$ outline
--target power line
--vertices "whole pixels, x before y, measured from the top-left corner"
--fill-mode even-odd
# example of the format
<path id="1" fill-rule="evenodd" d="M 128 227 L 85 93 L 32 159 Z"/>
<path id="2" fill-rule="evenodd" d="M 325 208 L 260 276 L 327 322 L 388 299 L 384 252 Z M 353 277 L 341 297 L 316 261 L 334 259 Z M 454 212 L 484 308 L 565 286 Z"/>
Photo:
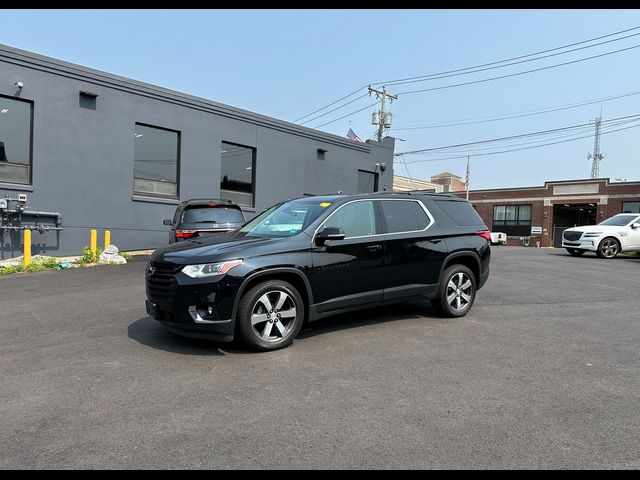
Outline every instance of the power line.
<path id="1" fill-rule="evenodd" d="M 423 78 L 431 77 L 453 73 L 461 72 L 468 70 L 494 65 L 542 54 L 582 44 L 620 34 L 636 30 L 640 27 L 634 27 L 632 28 L 593 38 L 578 42 L 528 54 L 501 60 L 483 64 L 452 70 L 425 75 L 392 80 L 383 82 L 377 82 L 372 85 L 378 85 L 382 84 L 389 85 L 394 83 L 408 81 Z"/>
<path id="2" fill-rule="evenodd" d="M 494 155 L 538 148 L 558 144 L 566 143 L 586 138 L 592 138 L 591 134 L 561 141 L 547 143 L 533 146 L 499 151 L 476 154 L 470 156 L 474 157 Z M 441 161 L 459 158 L 466 158 L 468 155 L 460 155 L 455 157 L 450 157 L 435 159 L 425 159 L 408 162 L 412 164 L 417 163 Z M 640 124 L 639 124 L 608 131 L 602 134 L 606 134 L 613 133 L 628 129 L 640 127 Z"/>
<path id="3" fill-rule="evenodd" d="M 592 45 L 588 45 L 568 50 L 525 60 L 521 60 L 491 67 L 471 69 L 465 69 L 471 71 L 464 71 L 459 73 L 455 73 L 435 75 L 434 74 L 422 77 L 418 77 L 404 81 L 398 81 L 385 84 L 388 85 L 399 85 L 422 82 L 476 73 L 515 65 L 544 59 L 577 51 L 595 47 L 606 44 L 623 40 L 640 35 L 640 33 L 636 33 L 618 38 L 596 43 Z M 640 27 L 635 27 L 635 29 L 640 28 Z"/>
<path id="4" fill-rule="evenodd" d="M 405 95 L 426 92 L 476 84 L 501 79 L 513 77 L 526 74 L 550 69 L 577 63 L 630 50 L 640 47 L 640 44 L 596 55 L 562 63 L 514 73 L 467 82 L 423 89 L 409 91 L 399 92 L 398 95 Z"/>
<path id="5" fill-rule="evenodd" d="M 335 111 L 355 102 L 367 96 L 368 92 L 346 103 L 335 108 L 315 117 L 305 121 L 305 122 L 300 123 L 300 125 L 304 125 L 324 116 L 325 116 Z"/>
<path id="6" fill-rule="evenodd" d="M 632 96 L 640 94 L 640 90 L 628 93 L 586 101 L 578 103 L 527 111 L 515 112 L 507 114 L 479 117 L 469 119 L 452 121 L 447 123 L 431 124 L 393 128 L 391 130 L 397 131 L 402 130 L 418 130 L 423 129 L 438 128 L 486 123 L 504 120 L 537 115 L 595 104 Z"/>
<path id="7" fill-rule="evenodd" d="M 416 150 L 402 153 L 406 155 L 415 154 L 439 150 L 443 150 L 453 148 L 466 146 L 482 144 L 516 138 L 520 138 L 567 130 L 584 127 L 589 125 L 589 123 L 585 124 L 581 124 L 545 130 L 496 138 L 458 144 Z M 627 119 L 636 117 L 640 117 L 640 114 L 639 114 L 611 119 L 601 122 L 604 123 Z M 399 156 L 401 154 L 399 153 L 393 155 Z"/>
<path id="8" fill-rule="evenodd" d="M 597 37 L 537 52 L 501 60 L 473 66 L 426 75 L 373 83 L 370 85 L 395 84 L 403 84 L 452 76 L 456 76 L 451 74 L 457 74 L 461 75 L 471 73 L 475 73 L 491 69 L 489 68 L 479 69 L 496 65 L 494 68 L 501 68 L 508 65 L 498 65 L 509 62 L 568 48 L 625 33 L 639 29 L 640 27 L 634 27 L 628 29 Z M 310 113 L 296 119 L 291 123 L 295 123 L 322 111 L 354 95 L 366 87 L 366 84 L 350 93 Z M 528 60 L 527 61 L 539 60 L 550 56 L 563 54 L 582 49 L 589 48 L 608 43 L 625 39 L 639 34 L 631 35 L 567 51 Z M 353 103 L 357 100 L 364 97 L 366 94 L 356 99 L 341 105 L 312 119 L 306 121 L 302 123 L 303 125 Z M 516 62 L 509 65 L 512 65 L 524 62 Z M 473 72 L 466 72 L 469 70 L 476 70 Z"/>
<path id="9" fill-rule="evenodd" d="M 573 131 L 571 133 L 551 136 L 543 136 L 546 138 L 538 138 L 535 140 L 528 140 L 523 142 L 522 139 L 511 139 L 504 142 L 500 142 L 500 145 L 481 146 L 474 148 L 465 148 L 460 150 L 454 149 L 447 149 L 447 153 L 456 153 L 468 155 L 469 154 L 473 155 L 477 152 L 503 147 L 508 147 L 534 144 L 542 141 L 559 139 L 572 137 L 583 132 Z M 609 128 L 625 124 L 637 122 L 639 118 L 631 120 L 625 120 L 612 123 L 607 126 Z M 442 151 L 436 151 L 432 152 L 425 152 L 419 154 L 423 155 L 441 155 Z M 593 129 L 593 125 L 576 128 L 575 130 L 586 131 Z M 540 135 L 532 135 L 536 137 Z"/>
<path id="10" fill-rule="evenodd" d="M 358 113 L 366 109 L 373 107 L 379 103 L 380 102 L 375 102 L 375 103 L 368 105 L 363 108 L 356 110 L 345 115 L 315 127 L 312 127 L 316 129 L 335 122 L 350 116 L 356 113 Z"/>
<path id="11" fill-rule="evenodd" d="M 297 119 L 292 121 L 292 123 L 295 123 L 305 118 L 321 111 L 337 103 L 350 97 L 364 88 L 366 88 L 366 84 L 365 86 L 360 87 L 356 90 L 345 96 L 327 105 L 323 106 L 323 107 L 312 112 Z"/>

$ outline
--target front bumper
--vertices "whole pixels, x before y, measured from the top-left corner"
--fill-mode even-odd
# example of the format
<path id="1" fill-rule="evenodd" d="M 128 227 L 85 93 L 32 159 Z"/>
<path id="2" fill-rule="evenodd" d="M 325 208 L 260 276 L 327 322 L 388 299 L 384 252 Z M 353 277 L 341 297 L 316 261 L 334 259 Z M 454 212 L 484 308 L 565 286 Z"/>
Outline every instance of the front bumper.
<path id="1" fill-rule="evenodd" d="M 207 339 L 225 342 L 229 342 L 233 340 L 234 336 L 235 322 L 231 319 L 218 319 L 214 311 L 212 315 L 208 315 L 210 311 L 196 308 L 196 305 L 173 304 L 164 304 L 145 300 L 147 314 L 161 323 L 164 327 L 177 334 L 190 337 Z"/>
<path id="2" fill-rule="evenodd" d="M 146 310 L 148 314 L 172 331 L 181 335 L 223 341 L 232 341 L 234 333 L 235 325 L 233 309 L 242 279 L 231 275 L 194 279 L 182 273 L 182 266 L 160 262 L 150 262 L 146 275 Z"/>
<path id="3" fill-rule="evenodd" d="M 589 239 L 580 239 L 576 241 L 569 241 L 563 238 L 562 247 L 567 248 L 571 248 L 580 250 L 597 251 L 598 240 L 597 238 Z"/>

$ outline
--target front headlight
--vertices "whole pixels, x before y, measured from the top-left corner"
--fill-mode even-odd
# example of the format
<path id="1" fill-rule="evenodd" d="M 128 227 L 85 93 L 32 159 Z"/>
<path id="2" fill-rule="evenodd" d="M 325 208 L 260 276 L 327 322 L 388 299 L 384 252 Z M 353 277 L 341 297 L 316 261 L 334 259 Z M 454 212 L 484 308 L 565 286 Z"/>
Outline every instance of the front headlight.
<path id="1" fill-rule="evenodd" d="M 218 263 L 208 264 L 190 265 L 183 267 L 182 272 L 192 278 L 202 278 L 214 276 L 223 275 L 233 268 L 243 263 L 242 259 L 232 260 Z"/>

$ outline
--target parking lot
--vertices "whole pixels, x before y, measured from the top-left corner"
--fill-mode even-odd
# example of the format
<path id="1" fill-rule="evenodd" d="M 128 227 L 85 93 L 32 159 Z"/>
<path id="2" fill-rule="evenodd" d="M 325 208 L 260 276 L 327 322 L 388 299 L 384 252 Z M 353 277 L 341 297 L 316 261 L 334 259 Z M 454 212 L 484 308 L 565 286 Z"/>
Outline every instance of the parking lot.
<path id="1" fill-rule="evenodd" d="M 286 468 L 406 468 L 640 468 L 640 316 L 638 312 L 640 256 L 601 260 L 590 254 L 575 259 L 561 249 L 493 247 L 491 275 L 469 315 L 455 320 L 438 318 L 426 302 L 394 306 L 326 319 L 300 335 L 291 347 L 271 353 L 254 353 L 242 347 L 180 338 L 169 333 L 144 313 L 144 258 L 126 265 L 13 275 L 0 278 L 0 468 L 14 468 Z"/>

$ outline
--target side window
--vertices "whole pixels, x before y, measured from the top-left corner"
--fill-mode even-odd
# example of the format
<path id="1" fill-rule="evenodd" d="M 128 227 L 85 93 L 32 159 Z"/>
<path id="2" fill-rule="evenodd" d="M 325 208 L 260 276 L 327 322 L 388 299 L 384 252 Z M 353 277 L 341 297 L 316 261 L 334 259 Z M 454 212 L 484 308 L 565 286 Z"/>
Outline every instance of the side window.
<path id="1" fill-rule="evenodd" d="M 386 223 L 387 229 L 386 233 L 395 233 L 422 230 L 426 228 L 429 223 L 429 219 L 425 212 L 416 201 L 392 200 L 381 201 L 382 208 Z"/>
<path id="2" fill-rule="evenodd" d="M 346 205 L 339 209 L 329 217 L 323 226 L 330 227 L 341 228 L 346 234 L 346 238 L 366 236 L 375 234 L 376 230 L 374 209 L 372 201 L 357 201 Z"/>

